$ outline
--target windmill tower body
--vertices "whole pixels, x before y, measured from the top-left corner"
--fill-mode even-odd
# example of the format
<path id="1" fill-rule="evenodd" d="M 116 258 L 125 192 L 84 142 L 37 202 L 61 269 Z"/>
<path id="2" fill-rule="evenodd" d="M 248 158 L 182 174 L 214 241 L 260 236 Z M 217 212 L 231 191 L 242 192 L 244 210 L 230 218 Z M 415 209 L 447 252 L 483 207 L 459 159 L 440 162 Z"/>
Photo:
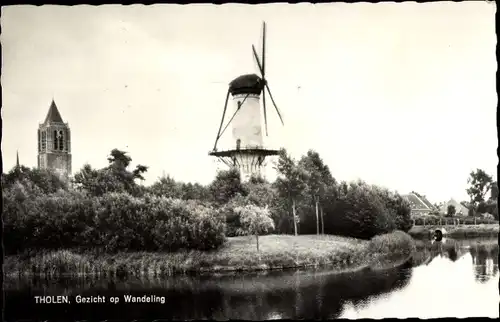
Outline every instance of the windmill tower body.
<path id="1" fill-rule="evenodd" d="M 262 153 L 263 145 L 262 124 L 260 106 L 260 95 L 251 93 L 241 93 L 233 95 L 233 110 L 235 114 L 232 123 L 232 135 L 234 152 L 231 166 L 235 166 L 240 172 L 241 177 L 243 181 L 248 181 L 252 176 L 259 177 L 263 176 L 262 168 L 265 155 Z"/>
<path id="2" fill-rule="evenodd" d="M 260 107 L 260 95 L 249 93 L 250 94 L 242 93 L 233 96 L 233 110 L 235 114 L 232 126 L 232 131 L 234 142 L 242 148 L 263 148 L 262 121 Z"/>
<path id="3" fill-rule="evenodd" d="M 250 74 L 242 75 L 233 80 L 229 85 L 223 114 L 213 151 L 208 154 L 217 157 L 227 165 L 238 169 L 243 181 L 249 180 L 252 176 L 263 177 L 264 173 L 263 169 L 264 161 L 267 156 L 278 155 L 280 151 L 268 149 L 264 146 L 261 107 L 261 96 L 263 105 L 265 130 L 267 135 L 266 98 L 266 88 L 278 114 L 281 120 L 281 115 L 273 99 L 265 78 L 265 22 L 263 31 L 264 37 L 263 44 L 262 65 L 253 46 L 252 45 L 253 52 L 260 70 L 262 78 L 255 74 Z M 232 131 L 232 139 L 228 149 L 221 151 L 216 150 L 218 141 L 229 125 L 231 125 Z M 226 112 L 233 115 L 223 129 Z M 232 102 L 232 108 L 227 109 L 230 97 Z"/>

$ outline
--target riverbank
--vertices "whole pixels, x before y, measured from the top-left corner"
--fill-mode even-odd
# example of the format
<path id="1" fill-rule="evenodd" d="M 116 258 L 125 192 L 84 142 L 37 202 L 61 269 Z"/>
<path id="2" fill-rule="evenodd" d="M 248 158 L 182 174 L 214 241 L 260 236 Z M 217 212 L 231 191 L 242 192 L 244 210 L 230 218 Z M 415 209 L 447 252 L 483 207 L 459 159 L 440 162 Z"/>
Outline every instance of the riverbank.
<path id="1" fill-rule="evenodd" d="M 20 255 L 4 257 L 4 270 L 9 276 L 24 275 L 41 275 L 49 277 L 55 277 L 67 274 L 77 275 L 144 276 L 170 276 L 181 273 L 216 273 L 283 269 L 328 266 L 341 271 L 377 267 L 391 261 L 399 261 L 410 256 L 415 248 L 414 240 L 404 232 L 397 231 L 390 234 L 378 236 L 369 241 L 337 236 L 323 235 L 303 235 L 299 236 L 283 235 L 268 235 L 259 238 L 259 252 L 255 244 L 255 237 L 230 237 L 221 248 L 211 251 L 183 251 L 172 253 L 163 253 L 141 252 L 97 255 L 89 253 L 79 253 L 68 250 L 49 252 L 28 257 Z"/>
<path id="2" fill-rule="evenodd" d="M 414 238 L 430 238 L 434 230 L 438 228 L 445 228 L 448 237 L 453 238 L 463 238 L 486 237 L 498 237 L 500 225 L 496 224 L 481 224 L 479 225 L 446 225 L 448 226 L 441 225 L 413 226 L 408 233 L 408 234 Z"/>

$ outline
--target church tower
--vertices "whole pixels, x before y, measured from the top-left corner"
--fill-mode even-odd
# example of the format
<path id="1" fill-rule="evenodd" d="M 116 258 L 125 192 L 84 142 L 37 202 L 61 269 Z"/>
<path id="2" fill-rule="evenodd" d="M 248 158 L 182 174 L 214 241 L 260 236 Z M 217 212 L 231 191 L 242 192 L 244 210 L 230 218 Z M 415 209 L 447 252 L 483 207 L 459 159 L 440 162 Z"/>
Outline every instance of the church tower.
<path id="1" fill-rule="evenodd" d="M 71 174 L 71 161 L 70 129 L 68 123 L 64 123 L 62 118 L 53 99 L 44 122 L 39 124 L 38 133 L 38 168 L 43 169 L 53 169 L 64 179 L 68 179 Z"/>

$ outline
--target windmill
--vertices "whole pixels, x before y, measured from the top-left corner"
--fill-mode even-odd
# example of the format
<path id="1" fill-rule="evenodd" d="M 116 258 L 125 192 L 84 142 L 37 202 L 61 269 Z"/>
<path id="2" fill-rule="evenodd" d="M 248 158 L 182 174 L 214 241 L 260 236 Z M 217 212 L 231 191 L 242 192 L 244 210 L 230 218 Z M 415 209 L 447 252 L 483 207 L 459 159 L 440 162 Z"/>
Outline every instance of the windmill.
<path id="1" fill-rule="evenodd" d="M 262 95 L 262 102 L 264 125 L 266 136 L 268 136 L 267 112 L 266 99 L 266 91 L 282 124 L 284 125 L 282 116 L 276 104 L 272 95 L 265 75 L 266 65 L 265 56 L 266 34 L 266 24 L 263 22 L 262 60 L 260 59 L 253 44 L 252 51 L 260 72 L 260 76 L 253 74 L 248 74 L 242 75 L 230 82 L 227 92 L 222 117 L 213 150 L 208 154 L 217 157 L 230 167 L 236 167 L 240 172 L 242 180 L 247 180 L 252 176 L 262 176 L 261 170 L 266 157 L 280 154 L 278 150 L 266 149 L 263 143 L 263 137 L 260 99 Z M 218 151 L 217 146 L 219 140 L 231 124 L 232 128 L 232 142 L 230 148 L 222 151 Z M 226 124 L 224 125 L 230 97 L 232 98 L 233 106 L 233 113 Z"/>

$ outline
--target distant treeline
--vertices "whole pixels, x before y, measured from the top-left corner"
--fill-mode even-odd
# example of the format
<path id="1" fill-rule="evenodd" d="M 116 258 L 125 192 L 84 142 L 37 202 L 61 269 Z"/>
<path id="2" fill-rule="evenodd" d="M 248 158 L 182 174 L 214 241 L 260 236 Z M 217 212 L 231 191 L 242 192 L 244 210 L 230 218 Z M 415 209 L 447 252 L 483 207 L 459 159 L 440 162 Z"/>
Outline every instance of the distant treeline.
<path id="1" fill-rule="evenodd" d="M 337 182 L 317 152 L 310 151 L 299 160 L 294 160 L 283 149 L 275 166 L 279 174 L 277 181 L 269 182 L 254 177 L 247 183 L 242 183 L 237 170 L 220 171 L 208 186 L 178 182 L 169 177 L 164 177 L 148 187 L 136 183 L 147 170 L 147 166 L 139 165 L 132 171 L 128 170 L 131 160 L 127 153 L 114 149 L 108 159 L 110 165 L 100 170 L 86 165 L 76 174 L 70 184 L 60 181 L 56 174 L 48 170 L 30 169 L 22 166 L 13 168 L 9 173 L 2 175 L 2 186 L 4 198 L 4 243 L 7 253 L 19 253 L 29 250 L 52 249 L 76 249 L 112 252 L 136 250 L 151 251 L 175 251 L 181 249 L 211 250 L 222 245 L 226 236 L 233 236 L 242 231 L 237 208 L 251 204 L 258 207 L 267 208 L 274 223 L 273 234 L 333 234 L 366 239 L 396 230 L 408 231 L 412 226 L 409 203 L 397 193 L 361 181 L 353 182 Z"/>

